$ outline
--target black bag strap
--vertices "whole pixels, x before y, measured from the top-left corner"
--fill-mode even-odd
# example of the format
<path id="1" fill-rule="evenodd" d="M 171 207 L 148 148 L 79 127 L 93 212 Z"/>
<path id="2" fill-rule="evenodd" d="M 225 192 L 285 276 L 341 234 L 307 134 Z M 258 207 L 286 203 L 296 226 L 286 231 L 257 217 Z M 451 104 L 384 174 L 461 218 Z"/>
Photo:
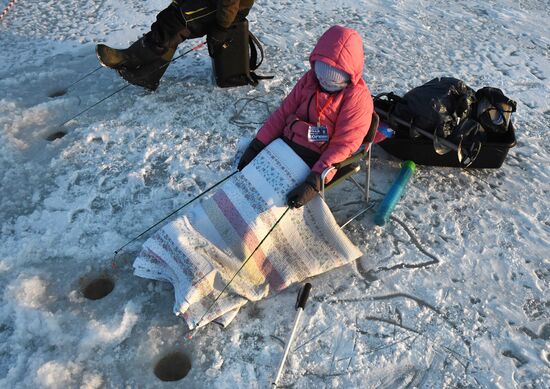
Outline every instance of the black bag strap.
<path id="1" fill-rule="evenodd" d="M 397 104 L 401 103 L 406 104 L 406 102 L 401 96 L 397 95 L 392 92 L 387 92 L 385 93 L 381 93 L 374 96 L 375 106 L 377 100 L 386 100 L 389 104 L 386 111 L 384 114 L 386 117 L 385 121 L 393 128 L 399 128 L 393 116 L 394 112 L 396 108 Z"/>
<path id="2" fill-rule="evenodd" d="M 392 128 L 398 131 L 401 128 L 408 130 L 410 138 L 414 138 L 418 136 L 418 133 L 414 130 L 415 124 L 415 117 L 411 116 L 407 121 L 396 116 L 395 111 L 399 104 L 407 107 L 407 101 L 402 97 L 392 92 L 390 92 L 377 94 L 374 98 L 375 111 L 383 116 L 383 120 Z M 383 108 L 377 107 L 377 101 L 384 101 L 388 103 L 384 110 Z"/>
<path id="3" fill-rule="evenodd" d="M 260 66 L 264 59 L 264 53 L 262 45 L 253 33 L 249 31 L 250 60 L 250 70 L 252 71 L 256 69 Z M 258 50 L 261 55 L 261 57 L 258 63 Z"/>
<path id="4" fill-rule="evenodd" d="M 249 36 L 250 56 L 249 60 L 250 74 L 249 81 L 253 86 L 257 85 L 259 80 L 268 79 L 273 79 L 275 76 L 269 76 L 259 75 L 254 72 L 263 62 L 264 58 L 264 53 L 263 48 L 260 42 L 257 38 L 253 33 L 249 31 Z M 259 52 L 261 56 L 258 62 L 258 52 Z"/>

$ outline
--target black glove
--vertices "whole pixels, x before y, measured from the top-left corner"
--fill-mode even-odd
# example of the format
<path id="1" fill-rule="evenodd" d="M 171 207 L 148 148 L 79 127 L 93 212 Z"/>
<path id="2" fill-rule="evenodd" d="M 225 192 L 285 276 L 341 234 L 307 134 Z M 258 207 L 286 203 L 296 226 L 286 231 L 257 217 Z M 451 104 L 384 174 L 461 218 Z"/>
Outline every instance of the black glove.
<path id="1" fill-rule="evenodd" d="M 244 152 L 240 160 L 239 161 L 237 169 L 240 171 L 247 165 L 259 154 L 261 150 L 265 148 L 265 146 L 262 142 L 255 138 L 254 138 Z"/>
<path id="2" fill-rule="evenodd" d="M 226 48 L 229 42 L 229 36 L 228 29 L 221 26 L 216 23 L 210 30 L 207 35 L 207 42 L 209 49 L 215 51 L 221 49 Z"/>
<path id="3" fill-rule="evenodd" d="M 304 182 L 288 193 L 287 198 L 287 202 L 290 207 L 295 208 L 300 208 L 311 200 L 316 196 L 320 189 L 321 183 L 321 178 L 319 173 L 311 172 L 310 173 L 307 178 Z"/>

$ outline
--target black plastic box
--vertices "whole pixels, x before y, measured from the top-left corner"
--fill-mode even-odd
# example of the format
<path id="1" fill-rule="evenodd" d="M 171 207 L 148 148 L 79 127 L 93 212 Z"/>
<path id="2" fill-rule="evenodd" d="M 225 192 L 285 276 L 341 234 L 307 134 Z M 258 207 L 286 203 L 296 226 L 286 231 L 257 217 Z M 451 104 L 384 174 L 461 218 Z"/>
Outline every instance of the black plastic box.
<path id="1" fill-rule="evenodd" d="M 451 151 L 443 155 L 438 154 L 435 152 L 432 139 L 422 136 L 410 137 L 410 129 L 405 126 L 397 125 L 393 125 L 392 129 L 396 131 L 394 136 L 379 143 L 382 148 L 390 154 L 403 160 L 411 160 L 420 165 L 454 167 L 462 167 L 458 159 L 457 151 Z M 486 141 L 482 143 L 481 148 L 477 157 L 468 168 L 500 168 L 502 165 L 508 153 L 509 149 L 516 145 L 515 131 L 512 122 L 510 122 L 508 132 L 501 134 L 489 133 Z M 381 122 L 388 122 L 388 112 L 385 110 L 387 102 L 383 100 L 375 101 L 376 112 L 379 114 Z"/>

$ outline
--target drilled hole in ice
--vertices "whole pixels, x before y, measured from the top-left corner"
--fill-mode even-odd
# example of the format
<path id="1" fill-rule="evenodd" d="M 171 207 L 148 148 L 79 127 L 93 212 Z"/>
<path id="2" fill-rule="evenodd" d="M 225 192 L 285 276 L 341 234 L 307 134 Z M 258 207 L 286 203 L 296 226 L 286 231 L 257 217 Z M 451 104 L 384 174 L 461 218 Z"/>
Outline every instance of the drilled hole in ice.
<path id="1" fill-rule="evenodd" d="M 545 323 L 547 324 L 544 324 L 540 331 L 539 338 L 540 338 L 546 341 L 550 340 L 550 323 Z"/>
<path id="2" fill-rule="evenodd" d="M 113 291 L 114 287 L 114 282 L 110 279 L 106 277 L 102 277 L 93 280 L 86 285 L 83 289 L 83 293 L 84 297 L 92 300 L 96 300 L 101 299 L 105 297 Z"/>
<path id="3" fill-rule="evenodd" d="M 52 92 L 48 93 L 48 97 L 53 98 L 62 96 L 66 94 L 67 92 L 67 90 L 65 89 L 57 89 L 59 90 L 50 91 Z"/>
<path id="4" fill-rule="evenodd" d="M 191 369 L 191 362 L 189 358 L 182 353 L 178 352 L 174 352 L 165 356 L 159 361 L 155 367 L 154 372 L 159 379 L 163 381 L 177 381 L 182 379 L 187 376 L 187 375 Z"/>
<path id="5" fill-rule="evenodd" d="M 45 139 L 48 141 L 53 141 L 64 137 L 67 133 L 62 131 L 58 131 L 46 136 Z"/>

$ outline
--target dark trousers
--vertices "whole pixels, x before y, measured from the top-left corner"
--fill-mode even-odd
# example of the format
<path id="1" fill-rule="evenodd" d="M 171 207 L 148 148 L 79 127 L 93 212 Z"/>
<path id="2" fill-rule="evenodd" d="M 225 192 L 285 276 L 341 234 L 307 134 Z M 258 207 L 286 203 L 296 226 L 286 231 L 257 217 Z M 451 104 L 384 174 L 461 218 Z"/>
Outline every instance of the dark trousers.
<path id="1" fill-rule="evenodd" d="M 156 20 L 151 26 L 151 30 L 146 36 L 147 41 L 154 47 L 165 50 L 171 48 L 175 48 L 182 42 L 187 39 L 197 38 L 206 35 L 211 28 L 215 25 L 216 19 L 217 2 L 214 0 L 186 0 L 177 2 L 178 4 L 173 3 L 158 14 Z M 246 9 L 238 12 L 235 22 L 244 20 L 250 10 Z"/>
<path id="2" fill-rule="evenodd" d="M 289 146 L 290 146 L 295 153 L 311 168 L 312 168 L 319 159 L 321 155 L 314 151 L 296 143 L 292 141 L 285 137 L 282 137 L 283 141 Z"/>

